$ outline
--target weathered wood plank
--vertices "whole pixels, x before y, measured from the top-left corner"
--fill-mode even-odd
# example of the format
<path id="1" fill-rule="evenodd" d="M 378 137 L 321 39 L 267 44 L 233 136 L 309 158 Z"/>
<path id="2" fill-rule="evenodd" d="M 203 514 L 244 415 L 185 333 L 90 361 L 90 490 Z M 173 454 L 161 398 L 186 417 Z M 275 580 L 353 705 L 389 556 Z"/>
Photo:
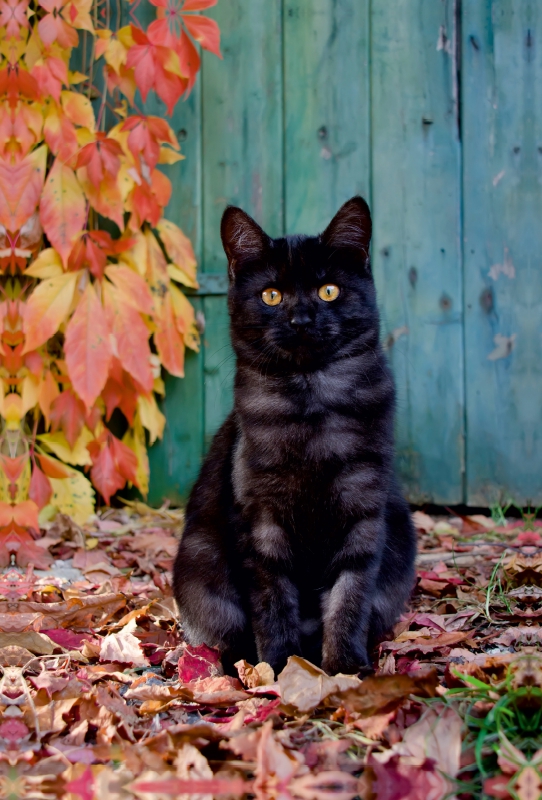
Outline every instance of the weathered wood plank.
<path id="1" fill-rule="evenodd" d="M 229 319 L 226 298 L 218 296 L 209 296 L 204 298 L 203 303 L 206 325 L 205 333 L 203 337 L 204 357 L 205 403 L 205 415 L 204 448 L 208 448 L 215 433 L 231 409 L 232 405 L 232 387 L 235 370 L 235 358 L 231 345 L 229 333 Z"/>
<path id="2" fill-rule="evenodd" d="M 203 355 L 187 351 L 185 375 L 183 379 L 165 376 L 166 396 L 161 406 L 167 422 L 163 440 L 155 444 L 149 451 L 151 477 L 149 492 L 150 502 L 159 503 L 166 496 L 176 503 L 185 499 L 198 471 L 203 452 L 204 432 Z M 172 198 L 166 212 L 166 217 L 179 225 L 192 241 L 198 261 L 201 266 L 201 169 L 201 82 L 199 78 L 188 101 L 179 103 L 170 122 L 181 143 L 181 150 L 186 159 L 164 169 L 173 184 Z M 166 117 L 164 104 L 150 95 L 145 107 L 147 112 Z M 202 310 L 202 302 L 193 298 L 194 305 L 198 310 Z"/>
<path id="3" fill-rule="evenodd" d="M 221 215 L 227 204 L 240 205 L 273 235 L 279 235 L 282 230 L 282 143 L 281 0 L 228 0 L 219 4 L 210 13 L 220 24 L 224 61 L 208 57 L 203 64 L 203 143 L 204 165 L 203 184 L 204 270 L 211 272 L 225 271 L 225 259 L 219 233 Z"/>
<path id="4" fill-rule="evenodd" d="M 542 276 L 540 257 L 542 246 L 541 138 L 542 134 L 542 6 L 534 0 L 482 0 L 464 5 L 463 38 L 464 245 L 466 320 L 467 461 L 468 503 L 486 505 L 492 502 L 542 503 L 542 397 L 541 316 Z"/>
<path id="5" fill-rule="evenodd" d="M 454 1 L 396 0 L 391 10 L 389 0 L 372 0 L 371 31 L 373 209 L 374 217 L 373 263 L 383 320 L 383 329 L 398 387 L 397 434 L 400 475 L 410 500 L 455 503 L 463 500 L 463 403 L 462 284 L 460 246 L 460 153 L 457 128 L 454 45 Z"/>
<path id="6" fill-rule="evenodd" d="M 368 196 L 370 182 L 369 39 L 369 0 L 284 0 L 285 195 L 286 233 L 316 233 L 324 228 L 343 202 L 355 194 Z"/>
<path id="7" fill-rule="evenodd" d="M 245 209 L 273 235 L 282 233 L 282 135 L 281 0 L 229 0 L 221 3 L 212 11 L 221 28 L 223 60 L 206 59 L 203 70 L 203 131 L 204 173 L 203 227 L 204 231 L 203 267 L 206 272 L 225 273 L 226 263 L 219 233 L 221 216 L 226 204 L 239 205 Z M 232 406 L 232 389 L 235 362 L 229 339 L 226 297 L 206 297 L 203 302 L 207 328 L 204 337 L 205 405 L 205 445 L 209 445 L 212 437 Z"/>
<path id="8" fill-rule="evenodd" d="M 149 492 L 149 503 L 160 504 L 166 497 L 175 504 L 184 503 L 200 469 L 203 452 L 204 406 L 203 375 L 203 347 L 199 354 L 187 350 L 185 365 L 185 379 L 168 377 L 166 381 L 166 396 L 160 407 L 167 419 L 163 439 L 155 444 L 149 451 L 151 478 Z M 192 301 L 197 311 L 201 309 L 203 300 L 196 298 Z"/>

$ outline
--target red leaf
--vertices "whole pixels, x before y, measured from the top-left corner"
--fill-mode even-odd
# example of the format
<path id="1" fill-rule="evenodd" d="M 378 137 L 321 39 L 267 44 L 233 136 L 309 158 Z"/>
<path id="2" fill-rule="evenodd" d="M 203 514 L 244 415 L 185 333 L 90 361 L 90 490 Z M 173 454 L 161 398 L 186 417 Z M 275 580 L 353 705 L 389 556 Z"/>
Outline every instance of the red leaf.
<path id="1" fill-rule="evenodd" d="M 183 7 L 183 12 L 188 11 L 198 11 L 207 9 L 212 7 L 217 4 L 218 0 L 185 0 Z"/>
<path id="2" fill-rule="evenodd" d="M 92 482 L 103 497 L 106 503 L 109 504 L 111 496 L 118 490 L 124 487 L 127 480 L 137 485 L 136 473 L 137 469 L 137 458 L 131 449 L 107 431 L 103 443 L 99 439 L 87 445 L 93 461 L 91 472 Z"/>
<path id="3" fill-rule="evenodd" d="M 89 412 L 106 383 L 112 354 L 109 339 L 109 331 L 104 310 L 91 283 L 88 283 L 84 293 L 66 329 L 65 344 L 65 353 L 68 372 L 75 392 L 83 401 Z"/>
<path id="4" fill-rule="evenodd" d="M 117 469 L 112 450 L 107 442 L 93 461 L 93 466 L 91 470 L 91 478 L 94 485 L 103 497 L 106 503 L 109 504 L 111 496 L 117 491 L 125 486 L 126 480 Z M 88 446 L 90 452 L 93 442 Z"/>
<path id="5" fill-rule="evenodd" d="M 93 800 L 94 796 L 94 777 L 89 767 L 87 766 L 84 772 L 76 779 L 71 781 L 64 786 L 64 791 L 77 795 L 82 800 Z"/>
<path id="6" fill-rule="evenodd" d="M 220 58 L 222 58 L 220 50 L 220 31 L 216 21 L 204 16 L 183 14 L 183 20 L 189 32 L 198 43 L 204 48 Z"/>
<path id="7" fill-rule="evenodd" d="M 123 367 L 141 386 L 146 394 L 152 390 L 154 379 L 151 367 L 151 353 L 149 343 L 149 331 L 137 309 L 125 302 L 122 294 L 110 284 L 103 283 L 105 308 L 110 328 L 113 334 L 117 349 L 117 355 Z"/>
<path id="8" fill-rule="evenodd" d="M 85 407 L 82 401 L 78 398 L 69 389 L 64 391 L 51 403 L 50 417 L 52 432 L 62 429 L 71 448 L 73 448 L 82 430 L 85 419 Z"/>
<path id="9" fill-rule="evenodd" d="M 177 377 L 184 377 L 184 342 L 183 338 L 177 329 L 172 304 L 171 296 L 168 293 L 163 300 L 162 310 L 160 316 L 156 321 L 156 331 L 154 335 L 154 340 L 161 360 L 165 368 L 173 375 Z"/>
<path id="10" fill-rule="evenodd" d="M 186 645 L 184 649 L 183 654 L 179 659 L 178 664 L 178 670 L 179 678 L 182 683 L 188 683 L 203 678 L 215 676 L 219 674 L 220 654 L 218 650 L 202 644 L 197 646 Z"/>
<path id="11" fill-rule="evenodd" d="M 47 477 L 35 463 L 32 472 L 28 494 L 29 498 L 37 504 L 39 510 L 48 504 L 53 493 L 52 487 Z"/>

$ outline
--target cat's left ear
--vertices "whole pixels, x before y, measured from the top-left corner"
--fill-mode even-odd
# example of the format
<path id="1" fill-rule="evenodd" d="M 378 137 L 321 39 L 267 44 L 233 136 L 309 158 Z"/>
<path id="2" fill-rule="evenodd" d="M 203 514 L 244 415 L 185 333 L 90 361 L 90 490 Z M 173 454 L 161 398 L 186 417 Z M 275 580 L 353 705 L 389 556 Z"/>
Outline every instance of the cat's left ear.
<path id="1" fill-rule="evenodd" d="M 372 232 L 372 224 L 369 206 L 361 196 L 356 196 L 344 203 L 321 236 L 321 241 L 333 251 L 340 250 L 348 250 L 351 254 L 360 258 L 364 263 L 369 264 L 369 250 Z"/>
<path id="2" fill-rule="evenodd" d="M 258 224 L 240 208 L 229 206 L 224 212 L 221 223 L 221 236 L 224 249 L 228 259 L 228 269 L 229 277 L 233 280 L 236 274 L 244 263 L 257 261 L 263 258 L 270 244 L 271 240 Z"/>

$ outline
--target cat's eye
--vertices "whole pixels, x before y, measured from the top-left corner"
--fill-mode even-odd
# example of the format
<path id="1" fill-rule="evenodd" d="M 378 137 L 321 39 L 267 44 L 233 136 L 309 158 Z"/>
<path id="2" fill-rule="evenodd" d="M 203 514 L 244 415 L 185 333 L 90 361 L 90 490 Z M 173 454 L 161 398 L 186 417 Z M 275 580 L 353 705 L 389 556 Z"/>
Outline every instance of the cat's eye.
<path id="1" fill-rule="evenodd" d="M 333 301 L 338 297 L 340 292 L 339 287 L 333 284 L 325 284 L 319 288 L 318 292 L 318 296 L 323 300 L 327 302 Z"/>
<path id="2" fill-rule="evenodd" d="M 262 293 L 262 299 L 264 303 L 270 306 L 275 306 L 279 304 L 282 300 L 282 293 L 277 289 L 271 287 L 266 289 Z"/>

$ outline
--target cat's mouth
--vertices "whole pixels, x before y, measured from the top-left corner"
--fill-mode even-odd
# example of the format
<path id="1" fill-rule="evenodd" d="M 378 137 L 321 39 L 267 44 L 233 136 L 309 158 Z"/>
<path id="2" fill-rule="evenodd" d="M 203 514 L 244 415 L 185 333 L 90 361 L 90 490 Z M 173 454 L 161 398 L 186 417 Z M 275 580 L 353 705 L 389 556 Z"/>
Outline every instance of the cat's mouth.
<path id="1" fill-rule="evenodd" d="M 330 339 L 326 337 L 322 337 L 320 333 L 305 330 L 294 332 L 287 336 L 282 336 L 274 342 L 275 347 L 280 351 L 282 355 L 288 359 L 292 359 L 299 363 L 308 361 L 312 361 L 329 350 L 331 343 Z"/>

